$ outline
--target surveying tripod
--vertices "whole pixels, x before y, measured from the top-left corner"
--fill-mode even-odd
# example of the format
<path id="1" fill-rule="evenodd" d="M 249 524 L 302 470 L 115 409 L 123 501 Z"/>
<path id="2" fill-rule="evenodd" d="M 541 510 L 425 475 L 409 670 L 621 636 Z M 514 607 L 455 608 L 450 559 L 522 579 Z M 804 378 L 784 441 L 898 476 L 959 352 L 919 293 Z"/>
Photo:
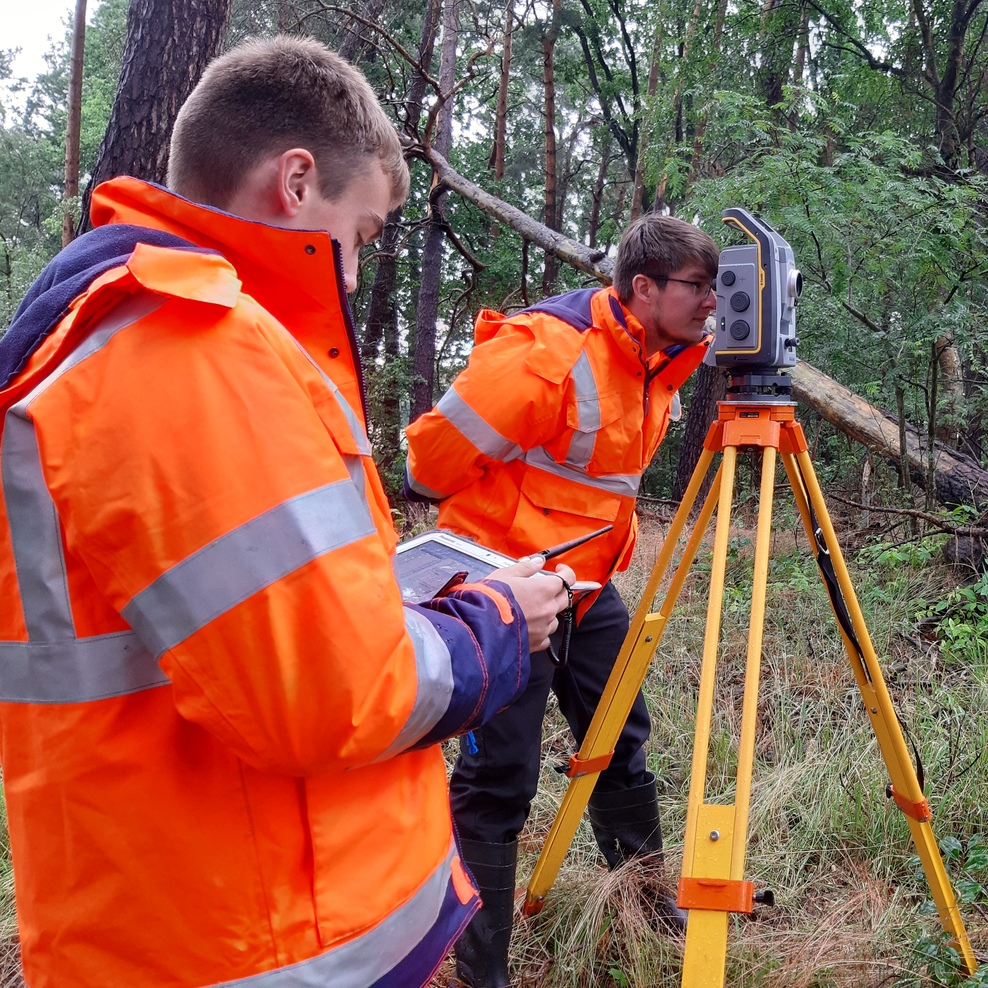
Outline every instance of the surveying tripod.
<path id="1" fill-rule="evenodd" d="M 790 399 L 748 398 L 719 402 L 719 418 L 709 429 L 701 456 L 670 528 L 583 743 L 565 771 L 571 780 L 529 883 L 524 912 L 531 916 L 541 909 L 576 830 L 600 771 L 606 768 L 713 513 L 717 514 L 701 672 L 678 906 L 689 910 L 682 976 L 686 988 L 720 988 L 724 985 L 729 913 L 751 913 L 755 902 L 769 899 L 754 893 L 753 883 L 743 879 L 748 822 L 776 464 L 780 455 L 805 529 L 816 550 L 818 562 L 857 683 L 891 780 L 887 792 L 905 815 L 943 925 L 969 974 L 978 968 L 930 823 L 931 816 L 897 719 L 815 475 L 802 428 L 795 419 L 795 405 Z M 737 457 L 740 451 L 761 453 L 762 464 L 747 655 L 734 805 L 705 802 L 706 775 L 730 521 Z M 650 610 L 716 453 L 723 457 L 658 612 Z"/>

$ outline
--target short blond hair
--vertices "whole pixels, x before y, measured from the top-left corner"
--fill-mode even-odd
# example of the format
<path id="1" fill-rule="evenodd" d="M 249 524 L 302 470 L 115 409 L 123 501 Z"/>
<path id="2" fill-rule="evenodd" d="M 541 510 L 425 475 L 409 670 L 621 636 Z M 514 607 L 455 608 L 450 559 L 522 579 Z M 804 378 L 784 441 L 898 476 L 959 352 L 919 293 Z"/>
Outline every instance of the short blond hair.
<path id="1" fill-rule="evenodd" d="M 376 158 L 392 182 L 394 207 L 402 203 L 408 194 L 409 176 L 398 135 L 363 74 L 330 49 L 313 39 L 278 36 L 245 42 L 211 62 L 180 111 L 172 134 L 167 183 L 170 189 L 194 201 L 225 209 L 249 172 L 266 157 L 296 147 L 308 149 L 316 162 L 322 195 L 336 202 L 370 157 Z"/>

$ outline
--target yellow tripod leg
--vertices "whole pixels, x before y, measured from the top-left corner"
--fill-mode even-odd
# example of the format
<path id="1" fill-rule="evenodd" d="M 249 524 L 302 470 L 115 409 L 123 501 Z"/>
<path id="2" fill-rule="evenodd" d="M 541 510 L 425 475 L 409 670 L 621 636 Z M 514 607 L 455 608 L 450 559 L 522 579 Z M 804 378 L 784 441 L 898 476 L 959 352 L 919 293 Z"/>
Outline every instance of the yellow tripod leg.
<path id="1" fill-rule="evenodd" d="M 690 909 L 681 983 L 689 988 L 722 988 L 725 981 L 729 913 L 752 910 L 753 884 L 743 880 L 750 801 L 769 557 L 776 451 L 773 446 L 763 450 L 759 516 L 757 529 L 742 716 L 739 740 L 734 805 L 705 803 L 706 774 L 729 529 L 731 489 L 726 481 L 734 475 L 735 447 L 724 448 L 724 481 L 718 513 L 699 696 L 679 906 Z"/>
<path id="2" fill-rule="evenodd" d="M 951 935 L 968 973 L 973 974 L 978 967 L 931 825 L 931 814 L 916 773 L 858 602 L 808 453 L 804 450 L 796 455 L 784 455 L 783 459 L 810 542 L 822 543 L 829 557 L 854 637 L 850 638 L 832 594 L 832 600 L 848 656 L 891 780 L 891 792 L 906 818 L 944 929 Z M 820 531 L 813 524 L 814 515 Z"/>
<path id="3" fill-rule="evenodd" d="M 721 475 L 716 475 L 659 612 L 651 614 L 651 606 L 670 563 L 714 454 L 706 448 L 701 455 L 681 504 L 671 524 L 648 583 L 633 617 L 628 632 L 585 737 L 567 772 L 571 779 L 530 879 L 523 909 L 525 915 L 534 915 L 540 911 L 573 839 L 599 774 L 612 753 L 646 675 L 670 614 L 687 576 L 713 511 Z"/>

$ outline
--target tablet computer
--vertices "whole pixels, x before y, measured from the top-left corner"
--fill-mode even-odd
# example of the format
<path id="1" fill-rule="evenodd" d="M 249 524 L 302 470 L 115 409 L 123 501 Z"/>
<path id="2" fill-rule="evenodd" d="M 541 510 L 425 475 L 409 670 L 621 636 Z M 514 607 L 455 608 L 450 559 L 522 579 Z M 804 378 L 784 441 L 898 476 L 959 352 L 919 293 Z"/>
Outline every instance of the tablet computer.
<path id="1" fill-rule="evenodd" d="M 517 560 L 485 548 L 477 543 L 444 530 L 433 530 L 421 534 L 397 546 L 394 568 L 404 602 L 420 602 L 431 599 L 459 574 L 466 574 L 461 582 L 475 582 L 483 579 L 499 568 L 513 565 Z"/>
<path id="2" fill-rule="evenodd" d="M 430 600 L 449 586 L 450 582 L 477 582 L 489 576 L 497 569 L 513 565 L 516 559 L 489 549 L 467 538 L 458 536 L 446 530 L 431 530 L 397 545 L 394 568 L 404 601 L 414 603 Z M 571 588 L 575 597 L 601 589 L 598 582 L 578 580 Z"/>

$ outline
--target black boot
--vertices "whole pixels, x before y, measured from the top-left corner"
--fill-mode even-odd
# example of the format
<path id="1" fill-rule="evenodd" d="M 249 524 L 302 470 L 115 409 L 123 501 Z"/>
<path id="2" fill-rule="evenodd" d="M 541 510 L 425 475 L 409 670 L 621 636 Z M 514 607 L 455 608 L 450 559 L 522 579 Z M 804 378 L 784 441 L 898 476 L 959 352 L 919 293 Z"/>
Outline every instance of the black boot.
<path id="1" fill-rule="evenodd" d="M 659 818 L 655 777 L 649 772 L 646 783 L 630 789 L 592 793 L 588 806 L 592 828 L 599 847 L 611 870 L 630 858 L 654 855 L 653 860 L 661 867 L 663 842 Z M 663 924 L 677 932 L 685 929 L 687 914 L 676 905 L 675 898 L 661 895 L 653 905 Z"/>
<path id="2" fill-rule="evenodd" d="M 589 800 L 588 810 L 595 838 L 610 868 L 614 868 L 627 859 L 653 853 L 661 854 L 662 844 L 655 777 L 649 773 L 647 782 L 635 788 L 602 792 L 595 789 Z"/>
<path id="3" fill-rule="evenodd" d="M 482 906 L 455 945 L 456 973 L 462 985 L 474 988 L 506 988 L 511 984 L 508 972 L 508 953 L 513 917 L 518 840 L 503 844 L 460 840 L 461 857 L 473 876 L 481 895 Z"/>

